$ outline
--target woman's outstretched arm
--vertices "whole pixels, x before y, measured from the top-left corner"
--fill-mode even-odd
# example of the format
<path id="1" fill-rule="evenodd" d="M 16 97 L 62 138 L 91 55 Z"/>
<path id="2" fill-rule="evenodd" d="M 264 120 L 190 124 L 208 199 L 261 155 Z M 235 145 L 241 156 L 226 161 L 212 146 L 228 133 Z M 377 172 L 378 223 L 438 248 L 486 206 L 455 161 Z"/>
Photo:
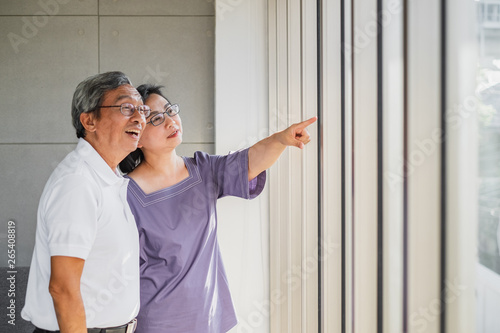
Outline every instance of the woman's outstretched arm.
<path id="1" fill-rule="evenodd" d="M 250 148 L 248 154 L 249 158 L 248 167 L 248 178 L 251 180 L 270 167 L 276 162 L 287 146 L 295 146 L 301 149 L 308 143 L 310 142 L 310 136 L 306 128 L 317 120 L 317 117 L 313 117 L 305 121 L 293 125 L 282 131 L 276 133 L 258 142 L 251 147 Z"/>

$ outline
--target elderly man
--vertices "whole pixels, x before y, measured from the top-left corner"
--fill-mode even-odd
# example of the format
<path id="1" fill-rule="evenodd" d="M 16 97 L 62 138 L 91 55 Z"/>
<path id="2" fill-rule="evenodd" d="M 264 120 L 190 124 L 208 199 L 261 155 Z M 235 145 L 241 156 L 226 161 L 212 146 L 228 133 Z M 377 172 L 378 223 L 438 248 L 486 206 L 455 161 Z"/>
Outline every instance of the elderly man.
<path id="1" fill-rule="evenodd" d="M 21 316 L 35 325 L 37 333 L 59 331 L 63 333 L 102 332 L 123 333 L 133 332 L 135 321 L 139 308 L 139 261 L 138 232 L 126 198 L 128 180 L 124 179 L 117 170 L 118 163 L 131 152 L 135 150 L 145 125 L 145 119 L 151 110 L 142 103 L 141 96 L 122 72 L 109 72 L 90 77 L 79 84 L 73 96 L 72 109 L 73 124 L 79 139 L 77 147 L 56 168 L 47 182 L 39 203 L 37 220 L 36 241 L 31 265 L 25 306 Z"/>

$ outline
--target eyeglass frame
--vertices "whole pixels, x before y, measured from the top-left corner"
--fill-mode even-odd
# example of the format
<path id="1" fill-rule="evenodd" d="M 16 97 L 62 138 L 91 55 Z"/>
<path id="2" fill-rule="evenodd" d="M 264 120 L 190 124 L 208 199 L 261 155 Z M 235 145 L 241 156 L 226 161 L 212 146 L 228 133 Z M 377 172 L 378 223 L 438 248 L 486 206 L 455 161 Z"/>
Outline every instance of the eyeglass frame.
<path id="1" fill-rule="evenodd" d="M 104 108 L 119 107 L 120 109 L 120 113 L 125 116 L 130 117 L 133 115 L 136 110 L 146 118 L 150 115 L 152 111 L 151 110 L 149 106 L 144 104 L 136 106 L 131 103 L 123 103 L 120 105 L 100 106 L 99 106 L 95 109 L 100 108 Z M 123 112 L 123 107 L 125 106 L 131 106 L 132 113 L 131 111 L 130 115 Z M 143 110 L 139 110 L 140 107 L 145 107 L 150 109 L 145 111 Z"/>
<path id="2" fill-rule="evenodd" d="M 179 106 L 177 103 L 173 104 L 169 103 L 165 105 L 166 107 L 165 111 L 161 112 L 157 111 L 150 111 L 153 112 L 159 112 L 159 113 L 152 115 L 151 118 L 146 124 L 150 124 L 149 123 L 155 127 L 160 125 L 165 122 L 165 118 L 166 119 L 164 115 L 167 114 L 167 116 L 171 118 L 178 114 L 179 114 L 180 110 Z M 159 116 L 163 119 L 162 120 L 161 122 L 157 124 L 153 124 L 152 119 L 153 118 L 157 116 Z M 169 110 L 173 110 L 174 106 L 177 110 L 174 114 L 169 114 Z"/>

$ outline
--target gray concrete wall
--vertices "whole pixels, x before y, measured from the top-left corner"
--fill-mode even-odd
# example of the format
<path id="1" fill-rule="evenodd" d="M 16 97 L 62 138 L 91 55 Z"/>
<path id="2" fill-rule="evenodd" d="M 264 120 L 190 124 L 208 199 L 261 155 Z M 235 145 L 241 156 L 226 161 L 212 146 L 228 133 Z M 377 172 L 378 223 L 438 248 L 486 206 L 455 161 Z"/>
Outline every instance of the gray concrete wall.
<path id="1" fill-rule="evenodd" d="M 76 138 L 70 117 L 70 103 L 76 85 L 86 77 L 100 72 L 119 70 L 129 75 L 135 86 L 145 82 L 159 83 L 166 86 L 166 93 L 170 100 L 180 104 L 185 131 L 183 144 L 179 150 L 181 154 L 188 155 L 197 150 L 214 151 L 214 6 L 212 0 L 58 0 L 25 1 L 0 0 L 0 167 L 0 183 L 2 187 L 0 194 L 0 240 L 2 244 L 0 251 L 0 267 L 7 266 L 7 220 L 16 221 L 16 266 L 29 266 L 33 249 L 38 201 L 46 180 L 59 161 L 75 146 Z"/>
<path id="2" fill-rule="evenodd" d="M 214 153 L 214 83 L 215 11 L 213 0 L 17 0 L 0 0 L 0 217 L 0 294 L 2 313 L 0 332 L 32 332 L 32 326 L 21 319 L 20 314 L 23 305 L 28 272 L 34 244 L 38 201 L 46 181 L 54 168 L 75 146 L 77 139 L 71 123 L 70 110 L 71 99 L 76 85 L 87 77 L 102 72 L 117 70 L 125 72 L 136 86 L 146 82 L 163 84 L 170 100 L 180 104 L 184 130 L 184 142 L 179 149 L 180 154 L 191 155 L 196 149 Z M 16 270 L 15 297 L 15 326 L 7 323 L 9 282 L 10 270 Z M 7 223 L 15 220 L 15 267 L 8 268 L 8 232 Z"/>

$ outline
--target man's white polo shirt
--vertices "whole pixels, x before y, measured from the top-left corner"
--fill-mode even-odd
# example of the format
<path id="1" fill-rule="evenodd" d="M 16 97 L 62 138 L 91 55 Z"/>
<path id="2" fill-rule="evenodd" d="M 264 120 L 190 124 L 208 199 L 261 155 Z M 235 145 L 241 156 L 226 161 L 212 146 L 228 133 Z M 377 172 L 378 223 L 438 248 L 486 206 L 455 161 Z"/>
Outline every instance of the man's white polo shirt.
<path id="1" fill-rule="evenodd" d="M 87 141 L 80 138 L 76 149 L 67 155 L 54 171 L 47 182 L 41 197 L 38 209 L 36 240 L 30 271 L 25 306 L 22 311 L 22 317 L 42 329 L 59 330 L 51 295 L 48 290 L 50 277 L 50 256 L 65 256 L 83 258 L 85 262 L 81 280 L 81 292 L 86 312 L 87 328 L 121 326 L 136 317 L 139 309 L 139 246 L 137 229 L 134 218 L 127 203 L 127 190 L 128 180 L 115 173 Z"/>

